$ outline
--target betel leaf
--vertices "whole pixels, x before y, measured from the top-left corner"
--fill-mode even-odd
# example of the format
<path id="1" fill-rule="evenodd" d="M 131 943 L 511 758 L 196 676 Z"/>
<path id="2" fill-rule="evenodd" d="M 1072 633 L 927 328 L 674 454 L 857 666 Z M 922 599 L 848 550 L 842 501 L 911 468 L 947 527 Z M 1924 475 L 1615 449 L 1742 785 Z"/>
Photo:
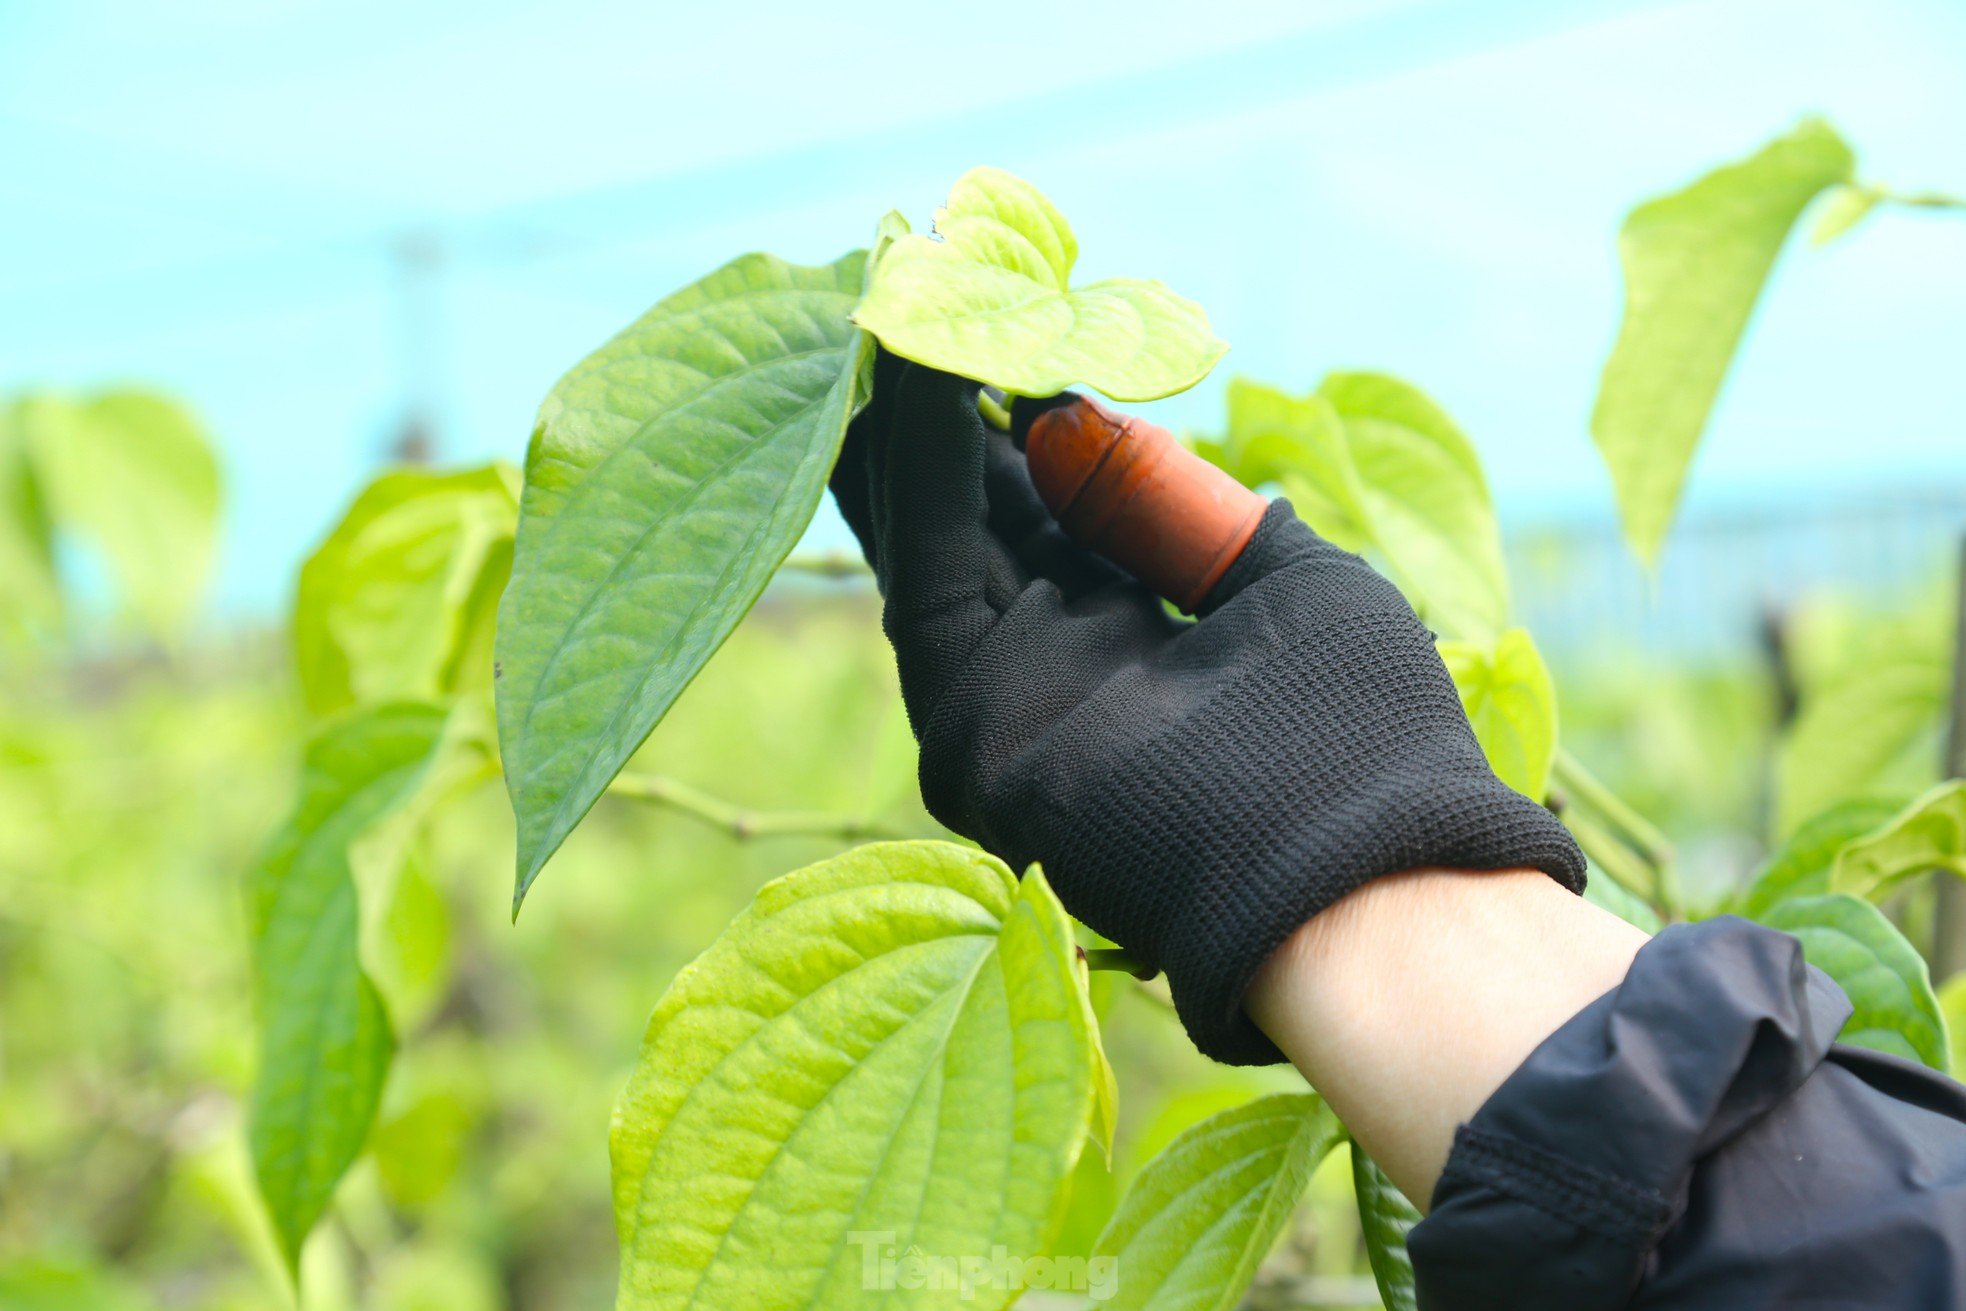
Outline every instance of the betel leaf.
<path id="1" fill-rule="evenodd" d="M 184 625 L 203 593 L 215 547 L 221 482 L 216 456 L 198 422 L 177 402 L 145 391 L 110 391 L 80 401 L 50 396 L 31 402 L 25 412 L 31 453 L 55 528 L 95 548 L 115 583 L 123 606 L 150 632 L 169 635 Z"/>
<path id="2" fill-rule="evenodd" d="M 489 687 L 489 661 L 481 670 L 465 657 L 507 580 L 518 507 L 519 477 L 509 465 L 499 463 L 455 473 L 408 469 L 386 473 L 369 484 L 300 571 L 293 622 L 296 665 L 309 709 L 318 715 L 387 700 L 442 697 L 479 678 Z"/>
<path id="3" fill-rule="evenodd" d="M 1832 188 L 1810 231 L 1810 244 L 1818 247 L 1828 245 L 1858 226 L 1887 195 L 1883 189 L 1870 184 L 1846 184 Z"/>
<path id="4" fill-rule="evenodd" d="M 1466 642 L 1441 642 L 1438 650 L 1454 681 L 1477 738 L 1498 778 L 1539 803 L 1545 798 L 1557 743 L 1557 704 L 1551 676 L 1530 635 L 1519 627 L 1505 631 L 1492 647 Z"/>
<path id="5" fill-rule="evenodd" d="M 1499 635 L 1509 616 L 1508 584 L 1497 522 L 1477 454 L 1451 418 L 1417 388 L 1387 375 L 1354 372 L 1330 374 L 1312 396 L 1301 398 L 1241 378 L 1231 384 L 1225 440 L 1198 445 L 1199 451 L 1248 484 L 1276 483 L 1310 525 L 1340 546 L 1376 555 L 1426 621 L 1451 636 L 1485 641 Z"/>
<path id="6" fill-rule="evenodd" d="M 1416 1311 L 1417 1301 L 1414 1272 L 1407 1246 L 1407 1235 L 1422 1217 L 1417 1209 L 1355 1142 L 1351 1148 L 1354 1188 L 1368 1259 L 1386 1311 Z"/>
<path id="7" fill-rule="evenodd" d="M 506 779 L 518 825 L 517 904 L 545 862 L 759 596 L 817 507 L 848 422 L 867 400 L 874 344 L 849 322 L 869 256 L 855 251 L 824 267 L 796 266 L 766 255 L 746 255 L 670 296 L 563 377 L 544 402 L 529 450 L 512 575 L 499 611 L 497 706 Z"/>
<path id="8" fill-rule="evenodd" d="M 1901 809 L 1902 802 L 1880 798 L 1860 798 L 1839 804 L 1801 824 L 1755 875 L 1742 899 L 1741 914 L 1756 918 L 1785 897 L 1818 895 L 1830 891 L 1832 873 L 1839 851 L 1885 824 Z"/>
<path id="9" fill-rule="evenodd" d="M 1117 1278 L 1117 1294 L 1100 1303 L 1117 1311 L 1222 1311 L 1238 1305 L 1320 1161 L 1345 1137 L 1341 1125 L 1319 1098 L 1306 1092 L 1266 1096 L 1212 1116 L 1187 1130 L 1149 1161 L 1127 1191 L 1094 1248 L 1094 1257 L 1112 1257 Z"/>
<path id="10" fill-rule="evenodd" d="M 1158 282 L 1117 277 L 1073 288 L 1068 280 L 1078 256 L 1077 238 L 1060 212 L 1032 184 L 999 169 L 982 167 L 963 174 L 934 218 L 935 233 L 902 236 L 881 262 L 853 319 L 897 355 L 1027 396 L 1046 396 L 1081 383 L 1123 401 L 1151 400 L 1186 390 L 1206 376 L 1228 347 L 1213 335 L 1205 311 Z"/>
<path id="11" fill-rule="evenodd" d="M 929 1260 L 986 1257 L 999 1247 L 1016 1261 L 1043 1255 L 1058 1227 L 1068 1180 L 1089 1134 L 1098 1053 L 1069 922 L 1035 867 L 1020 883 L 993 857 L 946 842 L 870 844 L 775 880 L 669 988 L 650 1019 L 639 1063 L 616 1109 L 611 1139 L 615 1209 L 621 1247 L 620 1308 L 744 1307 L 751 1311 L 916 1304 L 894 1276 L 895 1262 L 913 1249 Z M 964 1306 L 1003 1307 L 1018 1291 L 1002 1281 L 968 1289 Z"/>
<path id="12" fill-rule="evenodd" d="M 1858 897 L 1834 893 L 1820 896 L 1791 898 L 1777 903 L 1762 915 L 1760 922 L 1799 938 L 1808 961 L 1829 975 L 1847 995 L 1855 1009 L 1838 1040 L 1922 1062 L 1941 1071 L 1948 1069 L 1949 1049 L 1946 1025 L 1921 954 L 1876 907 Z"/>
<path id="13" fill-rule="evenodd" d="M 1955 779 L 1939 784 L 1871 832 L 1844 846 L 1836 857 L 1831 883 L 1836 890 L 1876 899 L 1905 878 L 1936 870 L 1966 877 L 1966 780 Z"/>
<path id="14" fill-rule="evenodd" d="M 350 848 L 362 835 L 412 798 L 441 748 L 446 718 L 441 707 L 420 703 L 394 703 L 374 708 L 323 730 L 307 747 L 297 806 L 254 867 L 249 883 L 259 1065 L 251 1100 L 249 1135 L 258 1185 L 290 1267 L 297 1265 L 302 1241 L 326 1208 L 341 1175 L 360 1152 L 374 1116 L 393 1046 L 390 1025 L 377 990 L 360 965 L 358 899 L 350 864 Z"/>
<path id="15" fill-rule="evenodd" d="M 1684 476 L 1764 283 L 1798 216 L 1826 188 L 1849 181 L 1855 163 L 1849 148 L 1828 124 L 1811 118 L 1745 160 L 1722 167 L 1680 191 L 1649 201 L 1630 212 L 1619 235 L 1619 251 L 1626 281 L 1623 324 L 1603 372 L 1590 428 L 1612 477 L 1628 546 L 1649 567 L 1655 563 L 1676 510 Z"/>

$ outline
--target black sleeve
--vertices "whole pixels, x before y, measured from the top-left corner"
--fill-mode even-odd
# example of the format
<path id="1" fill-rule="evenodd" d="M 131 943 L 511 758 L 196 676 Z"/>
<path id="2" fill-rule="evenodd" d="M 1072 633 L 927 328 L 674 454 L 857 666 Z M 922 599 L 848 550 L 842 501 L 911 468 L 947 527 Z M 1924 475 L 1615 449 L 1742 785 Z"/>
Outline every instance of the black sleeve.
<path id="1" fill-rule="evenodd" d="M 1459 1131 L 1427 1217 L 1409 1237 L 1421 1311 L 1594 1311 L 1599 1308 L 1750 1311 L 1760 1308 L 1966 1308 L 1966 1088 L 1913 1063 L 1832 1042 L 1852 1009 L 1838 988 L 1805 961 L 1795 939 L 1736 918 L 1667 929 L 1640 951 L 1626 980 L 1548 1038 Z"/>

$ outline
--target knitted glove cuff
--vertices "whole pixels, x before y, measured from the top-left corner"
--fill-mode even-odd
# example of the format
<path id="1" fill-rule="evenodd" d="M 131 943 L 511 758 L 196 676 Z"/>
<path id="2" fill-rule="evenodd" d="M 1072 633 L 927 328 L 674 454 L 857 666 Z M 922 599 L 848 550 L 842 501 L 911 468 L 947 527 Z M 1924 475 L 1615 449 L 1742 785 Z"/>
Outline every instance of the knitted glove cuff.
<path id="1" fill-rule="evenodd" d="M 1569 833 L 1551 812 L 1490 776 L 1455 774 L 1444 777 L 1400 779 L 1374 790 L 1362 806 L 1348 807 L 1345 823 L 1335 827 L 1326 816 L 1307 812 L 1293 829 L 1279 834 L 1256 867 L 1238 869 L 1219 879 L 1200 879 L 1201 897 L 1214 904 L 1196 907 L 1183 932 L 1172 936 L 1161 960 L 1179 1014 L 1196 1046 L 1210 1058 L 1232 1065 L 1275 1064 L 1287 1059 L 1242 1011 L 1243 998 L 1259 969 L 1298 927 L 1357 888 L 1380 876 L 1421 868 L 1488 870 L 1539 868 L 1573 893 L 1583 891 L 1586 862 Z"/>

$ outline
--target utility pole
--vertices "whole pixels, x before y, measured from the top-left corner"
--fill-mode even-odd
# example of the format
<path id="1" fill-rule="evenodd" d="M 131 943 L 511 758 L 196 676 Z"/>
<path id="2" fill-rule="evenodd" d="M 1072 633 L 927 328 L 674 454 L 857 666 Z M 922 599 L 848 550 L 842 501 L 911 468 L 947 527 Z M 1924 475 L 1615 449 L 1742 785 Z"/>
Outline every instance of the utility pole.
<path id="1" fill-rule="evenodd" d="M 441 286 L 442 245 L 437 237 L 428 233 L 408 232 L 398 237 L 393 246 L 398 357 L 402 367 L 404 410 L 400 428 L 390 447 L 390 457 L 395 464 L 428 465 L 437 454 L 440 393 L 442 321 Z"/>

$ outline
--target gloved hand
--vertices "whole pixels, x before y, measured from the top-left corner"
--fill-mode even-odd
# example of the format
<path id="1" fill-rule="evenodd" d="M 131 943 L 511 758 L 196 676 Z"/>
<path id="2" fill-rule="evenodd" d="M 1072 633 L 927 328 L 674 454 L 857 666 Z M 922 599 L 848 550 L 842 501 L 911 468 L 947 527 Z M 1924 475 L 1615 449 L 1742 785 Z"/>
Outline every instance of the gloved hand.
<path id="1" fill-rule="evenodd" d="M 1418 867 L 1540 868 L 1574 891 L 1583 887 L 1584 858 L 1551 813 L 1499 782 L 1486 763 L 1430 636 L 1396 588 L 1360 560 L 1318 537 L 1279 499 L 1192 622 L 1173 616 L 1145 586 L 1070 542 L 1034 492 L 1019 448 L 979 419 L 977 384 L 882 354 L 873 403 L 851 426 L 831 487 L 876 573 L 910 722 L 921 746 L 920 783 L 929 812 L 1020 870 L 1038 861 L 1070 912 L 1166 976 L 1188 1033 L 1204 1054 L 1235 1065 L 1280 1062 L 1282 1055 L 1242 1012 L 1241 998 L 1263 961 L 1303 923 L 1371 878 Z M 1045 403 L 1018 403 L 1013 426 L 1021 433 Z"/>

